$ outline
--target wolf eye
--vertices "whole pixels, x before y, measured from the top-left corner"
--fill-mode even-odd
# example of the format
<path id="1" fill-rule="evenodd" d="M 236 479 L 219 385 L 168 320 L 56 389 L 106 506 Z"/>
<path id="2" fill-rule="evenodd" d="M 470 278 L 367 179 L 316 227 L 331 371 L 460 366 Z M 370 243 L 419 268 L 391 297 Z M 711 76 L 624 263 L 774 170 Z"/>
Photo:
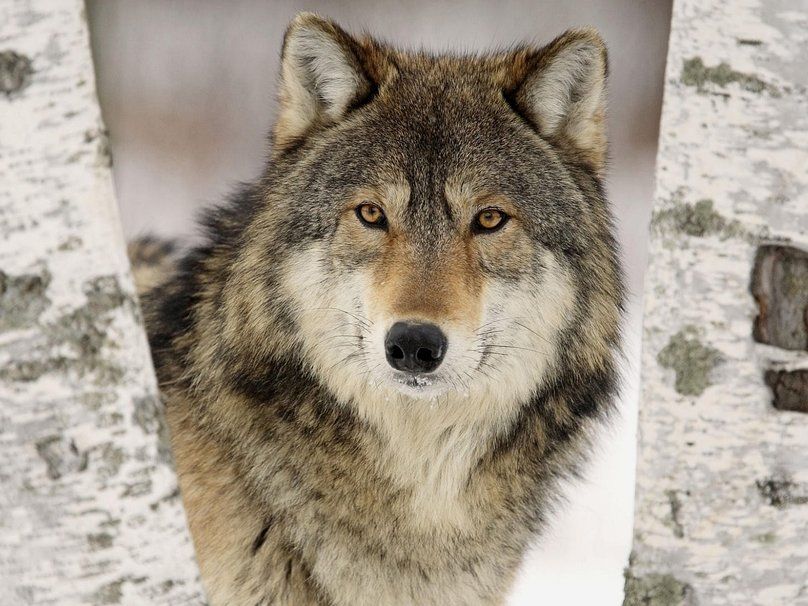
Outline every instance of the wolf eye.
<path id="1" fill-rule="evenodd" d="M 479 212 L 476 216 L 473 223 L 473 230 L 479 233 L 484 232 L 493 232 L 503 227 L 509 218 L 504 212 L 494 208 L 487 208 Z"/>
<path id="2" fill-rule="evenodd" d="M 356 214 L 360 221 L 367 226 L 375 228 L 385 228 L 387 224 L 387 220 L 383 211 L 378 205 L 371 203 L 362 203 L 356 209 Z"/>

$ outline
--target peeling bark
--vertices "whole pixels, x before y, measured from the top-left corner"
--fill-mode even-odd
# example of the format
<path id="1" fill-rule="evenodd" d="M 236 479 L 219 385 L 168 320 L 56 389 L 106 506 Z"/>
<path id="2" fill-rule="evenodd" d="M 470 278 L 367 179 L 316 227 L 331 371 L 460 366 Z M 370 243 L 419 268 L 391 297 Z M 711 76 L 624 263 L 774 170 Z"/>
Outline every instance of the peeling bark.
<path id="1" fill-rule="evenodd" d="M 675 0 L 667 67 L 645 308 L 634 547 L 626 578 L 625 604 L 655 606 L 808 604 L 808 415 L 804 415 L 808 362 L 804 311 L 808 301 L 808 86 L 804 55 L 808 22 L 808 0 L 745 0 L 729 3 L 718 0 Z"/>
<path id="2" fill-rule="evenodd" d="M 0 485 L 0 604 L 201 604 L 204 600 L 170 456 L 159 398 L 129 270 L 114 200 L 108 151 L 96 96 L 83 4 L 77 0 L 11 0 L 0 5 L 0 21 L 3 25 L 0 53 L 0 242 Z"/>
<path id="3" fill-rule="evenodd" d="M 792 247 L 775 245 L 767 245 L 759 248 L 756 256 L 752 278 L 752 293 L 758 303 L 758 315 L 755 321 L 754 336 L 757 341 L 787 349 L 808 350 L 808 253 Z"/>

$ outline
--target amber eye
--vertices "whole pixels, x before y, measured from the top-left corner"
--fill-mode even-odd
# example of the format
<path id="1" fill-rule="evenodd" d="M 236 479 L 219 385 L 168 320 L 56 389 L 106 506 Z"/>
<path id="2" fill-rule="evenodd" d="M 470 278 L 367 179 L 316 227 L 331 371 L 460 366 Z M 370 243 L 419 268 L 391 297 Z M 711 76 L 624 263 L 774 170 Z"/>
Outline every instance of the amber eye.
<path id="1" fill-rule="evenodd" d="M 494 208 L 487 208 L 479 212 L 475 218 L 473 226 L 474 230 L 478 232 L 491 232 L 500 229 L 507 221 L 509 217 L 503 212 Z"/>
<path id="2" fill-rule="evenodd" d="M 356 215 L 362 223 L 370 227 L 379 228 L 385 228 L 387 224 L 387 220 L 383 210 L 378 205 L 371 203 L 363 203 L 356 208 Z"/>

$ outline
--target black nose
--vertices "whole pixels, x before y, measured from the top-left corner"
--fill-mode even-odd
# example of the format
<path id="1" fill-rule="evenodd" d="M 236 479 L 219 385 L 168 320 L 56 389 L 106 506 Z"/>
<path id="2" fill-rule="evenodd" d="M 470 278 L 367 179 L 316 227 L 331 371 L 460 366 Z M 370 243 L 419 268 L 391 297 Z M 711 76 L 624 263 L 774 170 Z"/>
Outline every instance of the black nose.
<path id="1" fill-rule="evenodd" d="M 436 369 L 441 363 L 445 355 L 448 343 L 444 334 L 437 326 L 430 324 L 403 322 L 397 322 L 390 328 L 385 339 L 385 345 L 386 357 L 389 363 L 394 369 L 410 372 L 430 372 Z"/>

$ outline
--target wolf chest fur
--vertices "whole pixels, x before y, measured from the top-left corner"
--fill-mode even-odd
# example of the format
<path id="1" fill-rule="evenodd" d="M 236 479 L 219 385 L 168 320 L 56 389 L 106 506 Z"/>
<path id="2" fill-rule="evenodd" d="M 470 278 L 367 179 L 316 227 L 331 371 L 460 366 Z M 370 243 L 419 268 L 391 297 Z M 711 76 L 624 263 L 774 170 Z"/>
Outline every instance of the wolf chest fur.
<path id="1" fill-rule="evenodd" d="M 578 472 L 593 432 L 613 407 L 623 292 L 618 257 L 601 180 L 606 160 L 604 124 L 605 46 L 594 30 L 571 30 L 541 49 L 525 46 L 486 55 L 458 56 L 399 51 L 370 37 L 353 37 L 330 21 L 305 13 L 293 20 L 284 39 L 279 106 L 269 161 L 261 176 L 206 216 L 207 240 L 178 261 L 165 279 L 144 296 L 149 336 L 166 405 L 181 488 L 205 586 L 212 605 L 502 604 L 527 544 L 547 519 L 557 498 L 557 479 Z"/>

